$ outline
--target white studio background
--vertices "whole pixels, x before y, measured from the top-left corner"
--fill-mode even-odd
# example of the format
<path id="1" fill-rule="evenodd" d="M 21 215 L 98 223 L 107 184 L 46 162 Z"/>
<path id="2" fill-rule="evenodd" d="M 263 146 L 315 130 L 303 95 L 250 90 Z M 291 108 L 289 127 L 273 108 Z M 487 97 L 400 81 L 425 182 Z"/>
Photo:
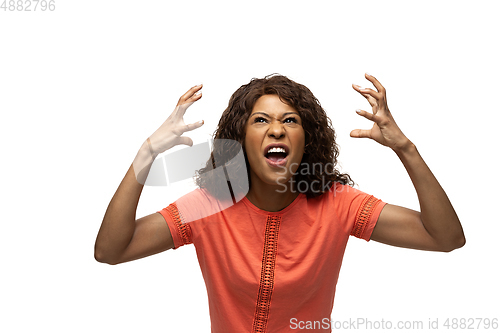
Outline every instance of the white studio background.
<path id="1" fill-rule="evenodd" d="M 370 123 L 354 113 L 356 108 L 368 109 L 368 103 L 351 88 L 351 82 L 365 87 L 364 71 L 376 76 L 387 89 L 389 105 L 398 124 L 418 148 L 448 194 L 462 222 L 467 239 L 467 246 L 447 254 L 400 249 L 352 238 L 348 246 L 337 288 L 333 320 L 364 318 L 373 321 L 421 320 L 455 318 L 499 318 L 498 236 L 499 232 L 497 134 L 499 115 L 497 86 L 500 73 L 498 39 L 500 28 L 498 1 L 312 1 L 137 1 L 55 0 L 56 10 L 24 12 L 0 10 L 0 93 L 2 161 L 2 210 L 0 251 L 2 258 L 0 332 L 210 332 L 206 292 L 193 245 L 113 267 L 95 262 L 93 255 L 94 242 L 107 205 L 143 141 L 166 119 L 183 93 L 195 84 L 204 83 L 203 98 L 187 111 L 186 122 L 205 120 L 205 125 L 190 134 L 196 144 L 209 139 L 232 93 L 252 78 L 278 72 L 309 87 L 324 106 L 337 130 L 342 170 L 350 173 L 361 189 L 393 204 L 418 209 L 418 202 L 409 178 L 395 154 L 371 141 L 349 138 L 350 129 L 371 127 Z M 188 182 L 162 188 L 145 188 L 137 212 L 138 217 L 158 211 L 192 188 Z"/>

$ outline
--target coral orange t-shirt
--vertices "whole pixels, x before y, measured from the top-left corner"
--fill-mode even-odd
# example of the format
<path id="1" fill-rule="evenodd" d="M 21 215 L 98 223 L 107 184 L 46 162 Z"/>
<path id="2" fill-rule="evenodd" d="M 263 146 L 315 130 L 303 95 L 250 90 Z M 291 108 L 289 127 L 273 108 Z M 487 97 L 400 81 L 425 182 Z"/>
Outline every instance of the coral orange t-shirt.
<path id="1" fill-rule="evenodd" d="M 199 263 L 206 285 L 208 295 L 212 333 L 229 332 L 233 333 L 250 332 L 295 332 L 293 318 L 297 321 L 325 322 L 325 318 L 329 319 L 333 308 L 335 291 L 344 252 L 350 235 L 369 241 L 370 237 L 379 215 L 385 203 L 370 195 L 346 185 L 335 183 L 329 191 L 315 198 L 309 199 L 302 193 L 288 206 L 279 212 L 270 212 L 259 209 L 245 197 L 235 204 L 229 203 L 225 205 L 214 200 L 206 190 L 198 189 L 186 195 L 159 212 L 165 218 L 173 238 L 175 248 L 191 243 L 195 245 Z M 324 324 L 322 329 L 308 331 L 326 332 Z"/>

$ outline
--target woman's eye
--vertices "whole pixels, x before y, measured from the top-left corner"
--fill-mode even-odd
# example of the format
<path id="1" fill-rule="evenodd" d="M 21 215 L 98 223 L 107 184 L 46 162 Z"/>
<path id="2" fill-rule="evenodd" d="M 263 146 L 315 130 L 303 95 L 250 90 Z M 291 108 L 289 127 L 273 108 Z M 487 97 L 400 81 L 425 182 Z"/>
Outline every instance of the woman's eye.
<path id="1" fill-rule="evenodd" d="M 296 123 L 299 121 L 294 117 L 290 117 L 283 120 L 283 123 Z M 265 118 L 261 117 L 258 117 L 254 118 L 254 123 L 264 123 L 269 121 Z"/>

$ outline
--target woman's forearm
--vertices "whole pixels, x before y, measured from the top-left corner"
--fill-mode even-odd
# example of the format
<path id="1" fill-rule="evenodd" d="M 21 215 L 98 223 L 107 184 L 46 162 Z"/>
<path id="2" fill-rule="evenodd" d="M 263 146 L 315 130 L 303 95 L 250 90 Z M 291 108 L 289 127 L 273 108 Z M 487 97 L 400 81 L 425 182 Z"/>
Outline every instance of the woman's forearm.
<path id="1" fill-rule="evenodd" d="M 440 245 L 447 252 L 465 245 L 465 238 L 461 224 L 457 215 L 447 195 L 419 153 L 415 146 L 410 142 L 403 148 L 395 151 L 406 169 L 416 190 L 420 206 L 421 221 L 427 231 Z"/>
<path id="2" fill-rule="evenodd" d="M 100 262 L 104 262 L 111 263 L 122 254 L 128 245 L 134 233 L 136 222 L 136 211 L 145 180 L 146 179 L 155 156 L 151 156 L 147 143 L 145 142 L 139 150 L 133 162 L 111 200 L 105 214 L 95 242 L 95 259 Z"/>

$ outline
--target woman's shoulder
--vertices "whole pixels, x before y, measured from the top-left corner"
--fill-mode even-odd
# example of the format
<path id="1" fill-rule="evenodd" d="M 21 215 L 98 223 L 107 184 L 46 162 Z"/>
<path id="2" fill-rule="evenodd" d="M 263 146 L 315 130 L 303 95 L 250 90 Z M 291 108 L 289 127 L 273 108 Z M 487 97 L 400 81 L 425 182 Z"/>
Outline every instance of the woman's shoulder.
<path id="1" fill-rule="evenodd" d="M 340 182 L 333 182 L 327 191 L 316 197 L 312 198 L 308 198 L 308 200 L 311 204 L 316 203 L 333 207 L 346 206 L 350 206 L 352 202 L 370 195 L 350 185 L 344 184 Z"/>
<path id="2" fill-rule="evenodd" d="M 183 219 L 183 223 L 187 223 L 202 219 L 220 212 L 232 206 L 234 202 L 230 199 L 226 198 L 226 199 L 214 196 L 206 189 L 202 188 L 198 188 L 194 190 L 176 200 L 175 203 Z"/>
<path id="3" fill-rule="evenodd" d="M 333 199 L 341 197 L 341 198 L 345 198 L 351 195 L 358 195 L 362 193 L 364 193 L 363 192 L 349 185 L 341 183 L 342 182 L 332 182 L 332 183 L 326 191 L 314 199 L 318 198 L 320 200 L 324 200 Z"/>

